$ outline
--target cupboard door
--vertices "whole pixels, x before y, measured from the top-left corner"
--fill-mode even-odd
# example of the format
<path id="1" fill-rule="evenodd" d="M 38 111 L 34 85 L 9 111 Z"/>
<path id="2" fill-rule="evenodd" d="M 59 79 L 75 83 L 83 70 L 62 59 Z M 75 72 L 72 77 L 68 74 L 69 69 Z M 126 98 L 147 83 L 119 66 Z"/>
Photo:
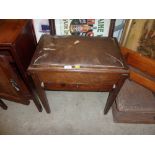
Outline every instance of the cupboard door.
<path id="1" fill-rule="evenodd" d="M 29 101 L 25 94 L 28 92 L 28 91 L 22 80 L 21 81 L 20 77 L 16 71 L 16 69 L 12 66 L 10 62 L 11 62 L 11 57 L 9 56 L 4 55 L 0 55 L 0 98 L 8 99 L 25 104 L 29 104 Z"/>

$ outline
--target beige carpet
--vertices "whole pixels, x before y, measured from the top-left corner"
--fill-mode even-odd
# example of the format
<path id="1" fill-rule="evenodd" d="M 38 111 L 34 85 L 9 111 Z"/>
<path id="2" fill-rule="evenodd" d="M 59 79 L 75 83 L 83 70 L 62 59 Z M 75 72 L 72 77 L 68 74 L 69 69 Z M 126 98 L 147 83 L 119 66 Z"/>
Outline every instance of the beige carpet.
<path id="1" fill-rule="evenodd" d="M 155 134 L 155 125 L 133 124 L 118 124 L 113 122 L 112 114 L 110 110 L 107 115 L 103 115 L 103 108 L 104 108 L 108 93 L 84 92 L 71 92 L 47 91 L 47 95 L 49 100 L 52 111 L 51 114 L 46 114 L 46 112 L 39 113 L 33 103 L 33 102 L 28 106 L 23 105 L 8 101 L 4 100 L 8 107 L 7 111 L 0 109 L 0 134 Z"/>

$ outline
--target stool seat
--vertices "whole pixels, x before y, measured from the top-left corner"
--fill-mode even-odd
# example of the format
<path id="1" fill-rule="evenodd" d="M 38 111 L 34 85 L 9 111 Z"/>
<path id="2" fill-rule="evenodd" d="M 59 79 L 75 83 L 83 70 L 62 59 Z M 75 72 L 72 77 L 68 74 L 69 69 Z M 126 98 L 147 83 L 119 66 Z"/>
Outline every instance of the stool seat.
<path id="1" fill-rule="evenodd" d="M 70 66 L 71 68 L 75 66 L 78 66 L 82 68 L 125 68 L 125 66 L 119 47 L 115 38 L 101 37 L 90 37 L 68 36 L 59 36 L 43 35 L 40 40 L 37 48 L 35 54 L 31 63 L 31 67 L 34 66 L 34 67 L 40 65 L 38 66 L 59 67 Z"/>

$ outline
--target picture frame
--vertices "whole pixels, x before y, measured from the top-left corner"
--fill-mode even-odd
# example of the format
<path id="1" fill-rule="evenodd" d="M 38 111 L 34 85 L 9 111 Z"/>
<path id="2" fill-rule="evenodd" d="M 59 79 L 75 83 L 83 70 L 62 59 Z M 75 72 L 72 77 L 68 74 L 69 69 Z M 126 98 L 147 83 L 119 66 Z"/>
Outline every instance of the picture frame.
<path id="1" fill-rule="evenodd" d="M 123 46 L 130 49 L 134 51 L 136 51 L 140 53 L 145 56 L 155 59 L 155 20 L 153 19 L 129 19 L 131 20 L 126 20 L 126 22 L 122 38 L 121 39 L 121 46 Z"/>
<path id="2" fill-rule="evenodd" d="M 58 19 L 49 19 L 50 33 L 52 35 L 68 35 L 91 36 L 100 36 L 113 37 L 114 30 L 115 26 L 115 19 L 63 19 L 65 20 L 61 19 L 57 20 Z M 68 26 L 67 27 L 65 31 L 63 27 L 62 29 L 62 26 L 64 23 L 64 22 L 68 22 Z M 99 24 L 99 22 L 103 24 L 98 25 L 98 28 L 96 25 L 97 21 Z M 108 26 L 108 27 L 105 28 L 105 22 Z M 103 30 L 106 29 L 106 31 Z M 66 33 L 63 32 L 67 31 L 66 32 Z M 58 30 L 59 30 L 59 34 L 58 31 Z M 99 32 L 101 33 L 96 33 Z M 103 36 L 102 34 L 103 31 Z"/>

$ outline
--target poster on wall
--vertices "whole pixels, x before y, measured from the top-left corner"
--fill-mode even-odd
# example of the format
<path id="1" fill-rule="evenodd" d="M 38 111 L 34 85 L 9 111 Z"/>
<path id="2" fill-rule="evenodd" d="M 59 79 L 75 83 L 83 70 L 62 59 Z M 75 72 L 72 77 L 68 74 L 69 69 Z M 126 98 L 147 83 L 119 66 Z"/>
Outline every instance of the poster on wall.
<path id="1" fill-rule="evenodd" d="M 69 35 L 86 36 L 108 36 L 110 24 L 110 19 L 55 19 L 56 33 L 56 35 Z"/>
<path id="2" fill-rule="evenodd" d="M 93 36 L 108 36 L 110 23 L 110 19 L 55 19 L 56 34 L 59 35 L 74 35 Z M 38 42 L 41 36 L 41 35 L 46 34 L 44 33 L 49 34 L 50 32 L 49 23 L 48 19 L 33 19 L 33 22 L 36 35 L 37 39 Z M 125 20 L 121 19 L 116 19 L 114 32 L 113 36 L 116 37 L 119 42 L 121 37 L 122 36 L 122 32 L 124 27 Z"/>

